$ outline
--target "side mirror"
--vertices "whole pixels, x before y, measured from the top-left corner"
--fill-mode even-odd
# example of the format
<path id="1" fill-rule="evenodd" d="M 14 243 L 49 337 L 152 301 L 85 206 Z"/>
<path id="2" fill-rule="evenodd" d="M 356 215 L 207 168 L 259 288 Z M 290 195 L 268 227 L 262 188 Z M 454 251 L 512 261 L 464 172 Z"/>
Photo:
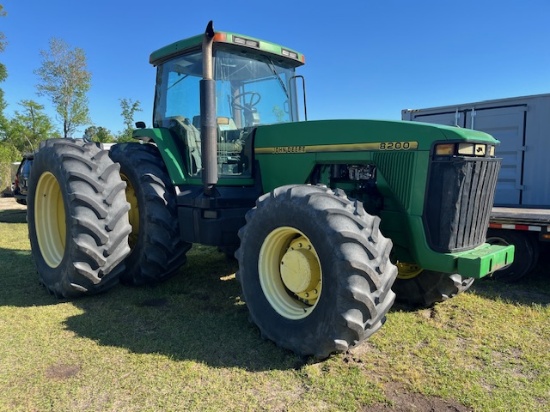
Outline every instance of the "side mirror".
<path id="1" fill-rule="evenodd" d="M 147 128 L 146 127 L 146 126 L 145 122 L 141 121 L 139 121 L 135 123 L 136 128 L 141 129 Z"/>

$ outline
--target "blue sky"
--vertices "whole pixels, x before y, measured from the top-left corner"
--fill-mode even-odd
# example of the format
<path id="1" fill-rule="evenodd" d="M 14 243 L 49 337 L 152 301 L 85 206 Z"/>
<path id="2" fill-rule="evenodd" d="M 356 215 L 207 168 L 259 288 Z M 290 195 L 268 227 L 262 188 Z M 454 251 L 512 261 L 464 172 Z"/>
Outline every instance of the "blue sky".
<path id="1" fill-rule="evenodd" d="M 8 68 L 8 79 L 2 85 L 8 105 L 7 114 L 11 115 L 21 99 L 33 99 L 45 105 L 54 120 L 55 116 L 48 99 L 36 96 L 37 77 L 33 73 L 40 65 L 40 50 L 47 50 L 50 37 L 61 38 L 71 46 L 84 49 L 92 76 L 92 88 L 88 95 L 91 120 L 95 125 L 106 127 L 115 133 L 123 129 L 119 98 L 140 100 L 143 109 L 135 118 L 151 124 L 155 71 L 147 61 L 151 52 L 169 43 L 203 32 L 208 21 L 213 20 L 215 29 L 240 33 L 282 44 L 305 54 L 306 62 L 300 73 L 306 77 L 309 118 L 365 118 L 399 120 L 401 109 L 429 107 L 491 99 L 545 93 L 550 93 L 550 1 L 546 0 L 428 0 L 406 1 L 402 0 L 300 1 L 282 2 L 266 1 L 112 0 L 79 1 L 71 0 L 0 0 L 7 14 L 0 22 L 0 28 L 9 43 L 0 60 Z"/>

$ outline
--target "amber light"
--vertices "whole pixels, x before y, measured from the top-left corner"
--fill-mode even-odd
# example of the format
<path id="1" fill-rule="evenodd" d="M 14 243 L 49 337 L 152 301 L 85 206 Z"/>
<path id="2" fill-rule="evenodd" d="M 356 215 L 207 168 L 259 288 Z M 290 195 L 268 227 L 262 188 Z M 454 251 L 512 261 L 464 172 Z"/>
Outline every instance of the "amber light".
<path id="1" fill-rule="evenodd" d="M 437 144 L 435 148 L 435 154 L 439 156 L 447 156 L 454 155 L 455 148 L 455 144 Z"/>
<path id="2" fill-rule="evenodd" d="M 216 32 L 213 39 L 214 42 L 225 42 L 227 41 L 227 37 L 226 33 L 220 32 Z"/>

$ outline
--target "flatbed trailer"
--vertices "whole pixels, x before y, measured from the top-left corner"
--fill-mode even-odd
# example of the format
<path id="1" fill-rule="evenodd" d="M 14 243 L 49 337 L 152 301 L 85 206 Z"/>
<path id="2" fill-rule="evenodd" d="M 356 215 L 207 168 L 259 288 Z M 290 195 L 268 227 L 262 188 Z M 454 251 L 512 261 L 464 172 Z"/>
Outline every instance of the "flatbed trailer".
<path id="1" fill-rule="evenodd" d="M 494 207 L 491 212 L 490 225 L 491 228 L 500 229 L 511 229 L 538 232 L 539 236 L 543 240 L 550 240 L 550 209 L 531 209 L 502 207 Z"/>

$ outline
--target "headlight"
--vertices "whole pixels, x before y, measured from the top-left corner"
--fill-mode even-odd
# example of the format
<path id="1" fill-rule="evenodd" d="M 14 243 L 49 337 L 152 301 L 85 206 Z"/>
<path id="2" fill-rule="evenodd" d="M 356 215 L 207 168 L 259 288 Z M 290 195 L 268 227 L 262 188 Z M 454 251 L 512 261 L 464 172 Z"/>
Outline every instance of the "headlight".
<path id="1" fill-rule="evenodd" d="M 451 156 L 455 154 L 455 144 L 437 144 L 435 148 L 435 154 L 438 156 Z"/>
<path id="2" fill-rule="evenodd" d="M 475 145 L 471 143 L 460 143 L 458 146 L 458 154 L 461 155 L 468 156 L 472 156 L 474 155 Z"/>
<path id="3" fill-rule="evenodd" d="M 495 156 L 495 146 L 482 143 L 442 143 L 436 145 L 434 149 L 434 156 L 453 156 L 476 157 L 484 157 L 488 156 L 493 157 Z"/>

